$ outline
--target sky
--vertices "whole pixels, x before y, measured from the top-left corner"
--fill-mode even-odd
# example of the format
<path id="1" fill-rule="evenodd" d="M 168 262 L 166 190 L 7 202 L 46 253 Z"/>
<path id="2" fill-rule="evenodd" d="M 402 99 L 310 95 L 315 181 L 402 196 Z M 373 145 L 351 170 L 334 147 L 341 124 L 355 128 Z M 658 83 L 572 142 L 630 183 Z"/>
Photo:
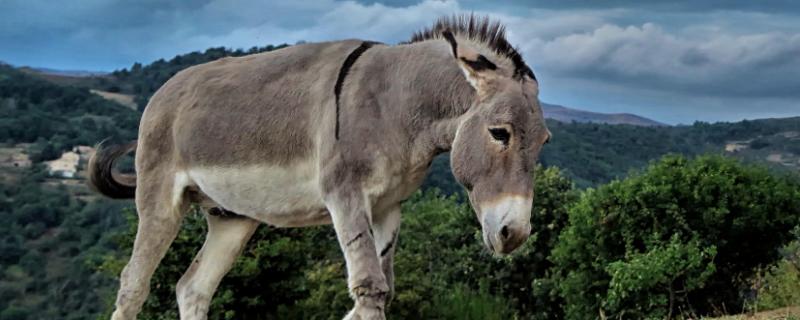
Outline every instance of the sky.
<path id="1" fill-rule="evenodd" d="M 70 70 L 109 71 L 211 47 L 247 48 L 272 44 L 323 41 L 351 38 L 367 39 L 392 44 L 407 40 L 413 32 L 431 24 L 440 16 L 464 13 L 486 14 L 506 24 L 510 42 L 519 48 L 540 81 L 540 99 L 545 102 L 598 112 L 624 112 L 637 114 L 670 124 L 796 116 L 800 116 L 800 0 L 685 0 L 663 1 L 620 0 L 500 1 L 471 0 L 313 1 L 283 0 L 92 0 L 70 1 L 34 0 L 0 0 L 0 60 L 13 65 Z"/>

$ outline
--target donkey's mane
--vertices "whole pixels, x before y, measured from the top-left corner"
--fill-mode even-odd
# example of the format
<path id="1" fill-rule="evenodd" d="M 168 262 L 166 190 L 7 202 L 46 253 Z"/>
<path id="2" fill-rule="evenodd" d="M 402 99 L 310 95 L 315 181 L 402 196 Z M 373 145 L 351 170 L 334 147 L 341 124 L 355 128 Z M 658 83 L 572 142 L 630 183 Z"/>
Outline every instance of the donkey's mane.
<path id="1" fill-rule="evenodd" d="M 483 43 L 500 55 L 507 57 L 513 62 L 515 68 L 513 77 L 521 79 L 525 74 L 535 80 L 537 80 L 531 69 L 524 61 L 520 53 L 507 41 L 505 33 L 505 26 L 498 21 L 494 21 L 487 17 L 478 17 L 473 14 L 469 15 L 457 15 L 441 17 L 437 21 L 433 26 L 414 33 L 409 42 L 410 43 L 433 39 L 442 38 L 442 33 L 446 31 Z"/>

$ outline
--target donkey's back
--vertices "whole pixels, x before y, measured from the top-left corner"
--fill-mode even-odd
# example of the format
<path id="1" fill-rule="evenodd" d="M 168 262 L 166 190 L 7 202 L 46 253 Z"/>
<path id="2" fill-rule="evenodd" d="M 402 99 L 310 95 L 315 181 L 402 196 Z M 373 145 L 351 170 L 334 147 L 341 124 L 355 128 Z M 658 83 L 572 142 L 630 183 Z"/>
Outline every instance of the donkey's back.
<path id="1" fill-rule="evenodd" d="M 238 166 L 256 164 L 284 165 L 312 155 L 318 131 L 327 129 L 322 119 L 333 111 L 333 89 L 342 59 L 361 42 L 354 40 L 293 46 L 270 52 L 234 58 L 226 58 L 193 67 L 179 73 L 165 84 L 153 97 L 142 118 L 138 154 L 159 161 L 166 160 L 164 150 L 172 146 L 175 158 L 184 168 L 200 166 Z"/>

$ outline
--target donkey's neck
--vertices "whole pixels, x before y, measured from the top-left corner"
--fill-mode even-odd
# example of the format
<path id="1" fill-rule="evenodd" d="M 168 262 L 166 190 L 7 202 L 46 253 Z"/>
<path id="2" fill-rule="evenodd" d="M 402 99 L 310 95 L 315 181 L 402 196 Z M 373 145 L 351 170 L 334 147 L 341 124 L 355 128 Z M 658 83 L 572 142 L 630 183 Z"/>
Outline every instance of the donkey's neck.
<path id="1" fill-rule="evenodd" d="M 477 97 L 475 91 L 469 84 L 451 52 L 451 47 L 444 41 L 430 40 L 423 42 L 384 48 L 387 57 L 385 61 L 392 65 L 385 74 L 390 77 L 388 89 L 395 92 L 387 96 L 398 97 L 396 103 L 403 104 L 394 110 L 400 109 L 399 119 L 404 122 L 414 146 L 419 149 L 413 151 L 430 152 L 431 157 L 439 153 L 449 151 L 462 118 Z"/>

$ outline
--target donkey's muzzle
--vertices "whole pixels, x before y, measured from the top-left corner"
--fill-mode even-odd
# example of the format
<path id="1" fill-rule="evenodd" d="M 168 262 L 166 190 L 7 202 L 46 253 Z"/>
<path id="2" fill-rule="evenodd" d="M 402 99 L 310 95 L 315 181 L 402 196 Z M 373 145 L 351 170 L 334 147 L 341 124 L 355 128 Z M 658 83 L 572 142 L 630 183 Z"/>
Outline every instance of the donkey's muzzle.
<path id="1" fill-rule="evenodd" d="M 523 244 L 530 234 L 531 228 L 529 223 L 525 225 L 503 225 L 502 227 L 496 228 L 484 226 L 484 241 L 487 247 L 495 253 L 504 255 L 512 252 Z"/>
<path id="2" fill-rule="evenodd" d="M 482 206 L 483 216 L 482 224 L 484 241 L 487 247 L 492 251 L 499 254 L 506 254 L 510 253 L 523 244 L 529 236 L 531 231 L 530 214 L 532 200 L 530 198 L 515 196 L 506 197 L 489 205 Z"/>

